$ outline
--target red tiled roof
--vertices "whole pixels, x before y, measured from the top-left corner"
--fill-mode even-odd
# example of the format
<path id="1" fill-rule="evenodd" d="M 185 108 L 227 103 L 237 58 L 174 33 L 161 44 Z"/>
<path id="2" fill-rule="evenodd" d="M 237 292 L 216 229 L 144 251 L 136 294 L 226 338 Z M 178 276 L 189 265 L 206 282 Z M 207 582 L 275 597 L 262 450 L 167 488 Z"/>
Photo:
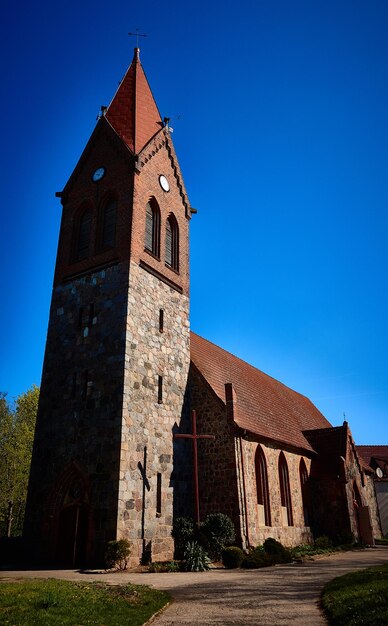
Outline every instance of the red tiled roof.
<path id="1" fill-rule="evenodd" d="M 310 444 L 304 436 L 302 431 L 315 429 L 330 428 L 331 424 L 326 419 L 306 397 L 292 390 L 264 373 L 212 343 L 191 332 L 191 360 L 207 381 L 218 397 L 225 403 L 225 383 L 232 383 L 237 397 L 237 413 L 235 421 L 240 427 L 268 439 L 291 446 L 308 450 L 313 450 Z"/>
<path id="2" fill-rule="evenodd" d="M 114 129 L 133 153 L 138 154 L 148 142 L 162 127 L 162 120 L 139 58 L 139 49 L 135 48 L 133 60 L 122 81 L 111 103 L 108 108 L 105 116 Z"/>
<path id="3" fill-rule="evenodd" d="M 357 445 L 357 451 L 366 463 L 369 464 L 372 458 L 388 463 L 388 445 L 377 445 L 373 446 L 365 445 Z"/>

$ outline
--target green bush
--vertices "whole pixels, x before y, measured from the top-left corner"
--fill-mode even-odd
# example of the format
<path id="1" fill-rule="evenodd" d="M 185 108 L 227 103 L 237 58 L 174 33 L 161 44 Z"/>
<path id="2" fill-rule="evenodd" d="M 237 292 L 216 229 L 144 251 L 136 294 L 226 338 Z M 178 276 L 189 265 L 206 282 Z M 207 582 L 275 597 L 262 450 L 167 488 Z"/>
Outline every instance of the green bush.
<path id="1" fill-rule="evenodd" d="M 263 547 L 266 554 L 271 556 L 272 564 L 281 563 L 288 563 L 292 561 L 292 557 L 290 551 L 286 548 L 279 542 L 273 538 L 269 538 L 264 541 Z"/>
<path id="2" fill-rule="evenodd" d="M 315 540 L 315 546 L 318 548 L 323 549 L 327 549 L 332 547 L 332 543 L 329 537 L 325 535 L 324 535 L 317 537 Z"/>
<path id="3" fill-rule="evenodd" d="M 349 546 L 353 545 L 355 541 L 352 533 L 344 531 L 337 534 L 333 537 L 332 541 L 332 545 L 335 546 Z M 330 544 L 329 547 L 333 547 Z"/>
<path id="4" fill-rule="evenodd" d="M 159 562 L 151 562 L 148 566 L 148 572 L 151 573 L 159 573 L 164 570 L 165 572 L 163 563 Z"/>
<path id="5" fill-rule="evenodd" d="M 235 537 L 235 530 L 232 520 L 227 515 L 220 513 L 208 515 L 201 526 L 201 532 L 205 535 L 210 556 L 214 560 L 220 560 L 223 549 L 234 541 Z"/>
<path id="6" fill-rule="evenodd" d="M 107 568 L 115 568 L 121 570 L 127 569 L 128 561 L 131 552 L 130 545 L 129 541 L 125 539 L 109 541 L 106 548 L 105 555 L 105 562 Z"/>
<path id="7" fill-rule="evenodd" d="M 179 561 L 173 560 L 171 561 L 170 561 L 166 564 L 166 568 L 167 572 L 173 573 L 174 572 L 179 572 L 180 570 L 180 566 L 178 562 Z"/>
<path id="8" fill-rule="evenodd" d="M 172 532 L 171 534 L 175 541 L 175 550 L 176 554 L 179 558 L 183 558 L 184 553 L 188 543 L 194 540 L 195 527 L 192 519 L 185 517 L 179 517 L 174 519 Z"/>
<path id="9" fill-rule="evenodd" d="M 185 567 L 186 571 L 205 571 L 209 569 L 210 561 L 204 549 L 198 542 L 194 541 L 189 541 L 187 544 L 184 555 L 185 563 Z"/>
<path id="10" fill-rule="evenodd" d="M 244 558 L 244 554 L 242 550 L 238 547 L 234 546 L 226 547 L 222 552 L 222 562 L 226 569 L 230 569 L 239 568 Z"/>
<path id="11" fill-rule="evenodd" d="M 244 558 L 241 565 L 243 568 L 250 569 L 256 569 L 269 566 L 273 564 L 272 556 L 264 552 L 262 545 L 258 547 L 250 551 Z"/>

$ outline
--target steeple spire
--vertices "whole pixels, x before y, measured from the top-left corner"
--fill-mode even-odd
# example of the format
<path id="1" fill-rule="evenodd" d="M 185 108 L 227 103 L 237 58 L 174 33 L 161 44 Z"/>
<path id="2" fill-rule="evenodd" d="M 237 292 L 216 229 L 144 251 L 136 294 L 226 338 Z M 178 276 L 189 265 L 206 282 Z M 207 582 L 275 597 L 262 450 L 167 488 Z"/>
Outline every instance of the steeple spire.
<path id="1" fill-rule="evenodd" d="M 136 46 L 132 62 L 107 110 L 105 117 L 114 129 L 133 153 L 138 154 L 148 142 L 163 126 L 162 120 L 140 61 L 140 49 Z"/>

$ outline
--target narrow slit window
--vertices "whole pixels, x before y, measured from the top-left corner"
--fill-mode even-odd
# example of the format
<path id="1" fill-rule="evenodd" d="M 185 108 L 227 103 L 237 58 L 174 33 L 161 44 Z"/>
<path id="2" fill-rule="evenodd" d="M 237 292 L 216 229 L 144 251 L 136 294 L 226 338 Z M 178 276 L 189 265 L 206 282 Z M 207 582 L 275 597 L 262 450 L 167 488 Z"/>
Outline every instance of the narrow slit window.
<path id="1" fill-rule="evenodd" d="M 159 375 L 158 378 L 158 402 L 160 405 L 163 401 L 163 377 Z"/>
<path id="2" fill-rule="evenodd" d="M 270 503 L 268 483 L 267 468 L 265 456 L 259 444 L 256 451 L 255 460 L 256 481 L 257 499 L 258 507 L 262 507 L 263 515 L 263 521 L 266 526 L 271 526 L 271 522 Z"/>
<path id="3" fill-rule="evenodd" d="M 165 310 L 161 309 L 159 311 L 159 332 L 161 332 L 161 334 L 164 330 L 164 311 Z"/>
<path id="4" fill-rule="evenodd" d="M 281 504 L 284 509 L 286 509 L 287 523 L 288 526 L 293 526 L 293 519 L 290 487 L 289 476 L 288 468 L 286 459 L 282 451 L 279 457 L 279 467 L 278 465 L 281 497 Z"/>
<path id="5" fill-rule="evenodd" d="M 81 329 L 83 325 L 83 319 L 84 311 L 83 307 L 80 307 L 78 313 L 78 328 Z"/>
<path id="6" fill-rule="evenodd" d="M 303 458 L 301 458 L 299 468 L 299 472 L 301 488 L 303 508 L 304 517 L 305 525 L 309 527 L 310 521 L 310 496 L 309 489 L 308 474 L 305 462 Z"/>
<path id="7" fill-rule="evenodd" d="M 83 381 L 82 392 L 84 397 L 86 398 L 88 394 L 89 390 L 89 373 L 86 369 L 83 373 Z"/>
<path id="8" fill-rule="evenodd" d="M 88 324 L 90 326 L 93 324 L 94 314 L 95 313 L 94 308 L 94 303 L 90 303 L 89 307 Z"/>
<path id="9" fill-rule="evenodd" d="M 71 394 L 73 398 L 76 396 L 77 380 L 77 372 L 75 372 L 73 373 L 72 382 L 72 387 Z"/>
<path id="10" fill-rule="evenodd" d="M 157 481 L 156 502 L 156 516 L 160 518 L 162 511 L 162 476 L 160 472 L 158 472 L 157 475 Z"/>

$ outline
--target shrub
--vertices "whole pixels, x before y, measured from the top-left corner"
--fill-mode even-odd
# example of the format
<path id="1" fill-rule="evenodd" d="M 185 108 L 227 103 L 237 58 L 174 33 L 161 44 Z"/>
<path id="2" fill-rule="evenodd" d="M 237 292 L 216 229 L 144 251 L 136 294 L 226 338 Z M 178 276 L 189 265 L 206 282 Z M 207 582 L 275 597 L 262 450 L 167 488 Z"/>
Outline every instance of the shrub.
<path id="1" fill-rule="evenodd" d="M 288 563 L 292 561 L 292 557 L 290 551 L 286 548 L 279 542 L 273 538 L 269 538 L 264 541 L 263 547 L 266 554 L 271 556 L 272 564 L 281 563 Z"/>
<path id="2" fill-rule="evenodd" d="M 220 513 L 208 515 L 201 526 L 201 531 L 206 537 L 208 544 L 209 553 L 212 559 L 216 560 L 220 560 L 222 552 L 225 546 L 233 542 L 235 538 L 235 530 L 232 520 L 227 515 Z"/>
<path id="3" fill-rule="evenodd" d="M 350 546 L 354 544 L 355 542 L 354 537 L 352 533 L 344 531 L 344 532 L 339 533 L 333 537 L 332 542 L 333 546 Z"/>
<path id="4" fill-rule="evenodd" d="M 174 572 L 178 572 L 180 571 L 180 567 L 179 563 L 175 560 L 169 561 L 166 565 L 167 572 L 173 573 Z"/>
<path id="5" fill-rule="evenodd" d="M 198 542 L 194 541 L 189 541 L 187 544 L 184 555 L 185 561 L 185 565 L 186 571 L 205 571 L 209 569 L 210 561 L 204 549 Z"/>
<path id="6" fill-rule="evenodd" d="M 106 567 L 111 568 L 115 567 L 116 569 L 123 570 L 127 569 L 128 561 L 131 552 L 130 545 L 129 541 L 125 539 L 109 541 L 106 548 L 105 555 L 105 559 Z"/>
<path id="7" fill-rule="evenodd" d="M 264 551 L 261 545 L 248 553 L 244 558 L 241 564 L 243 568 L 252 569 L 256 569 L 269 566 L 273 564 L 272 556 L 264 552 Z"/>
<path id="8" fill-rule="evenodd" d="M 234 546 L 226 547 L 222 552 L 222 561 L 224 566 L 229 569 L 239 568 L 244 558 L 244 554 L 242 550 L 238 547 Z"/>
<path id="9" fill-rule="evenodd" d="M 157 562 L 152 562 L 148 565 L 148 569 L 149 573 L 158 573 L 162 571 L 164 571 L 164 567 L 163 563 Z"/>
<path id="10" fill-rule="evenodd" d="M 195 529 L 193 520 L 190 518 L 183 517 L 174 518 L 172 533 L 171 533 L 175 541 L 175 548 L 176 552 L 179 557 L 183 557 L 186 548 L 188 543 L 194 539 L 194 535 Z"/>
<path id="11" fill-rule="evenodd" d="M 332 547 L 332 543 L 329 537 L 325 535 L 324 535 L 317 537 L 315 540 L 315 546 L 318 548 L 323 549 L 327 549 Z"/>

